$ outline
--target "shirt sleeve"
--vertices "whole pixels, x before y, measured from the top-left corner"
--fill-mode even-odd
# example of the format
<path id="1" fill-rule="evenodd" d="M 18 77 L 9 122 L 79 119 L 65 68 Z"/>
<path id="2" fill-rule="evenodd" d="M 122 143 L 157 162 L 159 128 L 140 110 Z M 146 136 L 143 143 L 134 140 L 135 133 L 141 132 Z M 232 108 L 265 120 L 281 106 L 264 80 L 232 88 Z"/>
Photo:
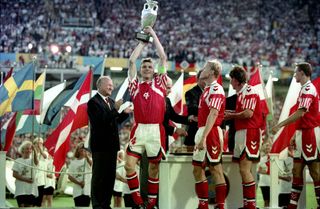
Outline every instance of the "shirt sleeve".
<path id="1" fill-rule="evenodd" d="M 246 109 L 255 110 L 257 102 L 258 102 L 259 96 L 260 95 L 254 94 L 249 94 L 251 95 L 247 95 L 243 98 L 242 103 L 242 109 Z"/>
<path id="2" fill-rule="evenodd" d="M 225 100 L 225 96 L 219 91 L 219 87 L 215 86 L 213 86 L 210 90 L 208 97 L 209 97 L 207 104 L 210 109 L 213 108 L 218 110 L 219 112 Z"/>
<path id="3" fill-rule="evenodd" d="M 139 81 L 136 75 L 134 78 L 135 79 L 130 80 L 129 78 L 129 83 L 128 87 L 129 87 L 128 89 L 131 97 L 133 97 L 137 94 L 138 90 L 138 87 Z"/>
<path id="4" fill-rule="evenodd" d="M 305 88 L 303 89 L 302 89 L 299 99 L 298 98 L 299 104 L 298 109 L 302 109 L 302 108 L 307 110 L 308 111 L 315 97 L 315 96 L 311 91 L 310 89 Z"/>
<path id="5" fill-rule="evenodd" d="M 168 77 L 166 73 L 164 74 L 155 74 L 154 78 L 157 85 L 161 87 L 162 89 L 166 90 L 167 83 L 168 81 Z"/>

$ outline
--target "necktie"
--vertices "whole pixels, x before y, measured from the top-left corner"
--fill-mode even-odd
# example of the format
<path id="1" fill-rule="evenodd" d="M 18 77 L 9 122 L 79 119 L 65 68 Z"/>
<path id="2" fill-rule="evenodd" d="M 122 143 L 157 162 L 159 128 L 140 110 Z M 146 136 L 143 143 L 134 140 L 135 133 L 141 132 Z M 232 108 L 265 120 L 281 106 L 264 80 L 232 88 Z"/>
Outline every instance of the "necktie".
<path id="1" fill-rule="evenodd" d="M 111 108 L 110 102 L 108 97 L 106 97 L 105 100 L 109 108 L 110 110 Z"/>

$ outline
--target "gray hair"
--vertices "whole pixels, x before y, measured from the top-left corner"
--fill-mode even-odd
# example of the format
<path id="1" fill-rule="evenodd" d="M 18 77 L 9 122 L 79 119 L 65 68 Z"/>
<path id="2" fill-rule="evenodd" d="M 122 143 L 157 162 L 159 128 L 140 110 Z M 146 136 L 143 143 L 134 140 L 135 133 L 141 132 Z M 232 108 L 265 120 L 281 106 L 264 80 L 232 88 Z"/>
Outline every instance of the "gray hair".
<path id="1" fill-rule="evenodd" d="M 99 91 L 99 89 L 100 87 L 102 82 L 105 80 L 112 80 L 110 76 L 102 76 L 100 77 L 99 77 L 96 83 L 96 86 Z"/>

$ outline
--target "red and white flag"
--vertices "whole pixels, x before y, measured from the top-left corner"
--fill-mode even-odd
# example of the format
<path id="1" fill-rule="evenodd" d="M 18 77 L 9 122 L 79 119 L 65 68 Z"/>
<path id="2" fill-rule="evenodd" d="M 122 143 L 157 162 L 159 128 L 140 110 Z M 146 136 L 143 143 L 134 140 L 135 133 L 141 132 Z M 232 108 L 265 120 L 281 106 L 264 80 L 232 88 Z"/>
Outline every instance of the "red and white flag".
<path id="1" fill-rule="evenodd" d="M 65 162 L 66 156 L 69 149 L 70 141 L 70 137 L 71 133 L 77 129 L 82 127 L 88 124 L 87 108 L 87 104 L 90 92 L 90 86 L 92 75 L 92 70 L 90 69 L 85 79 L 80 88 L 75 100 L 60 124 L 58 126 L 47 139 L 44 144 L 49 151 L 49 152 L 54 158 L 54 163 L 56 171 L 60 171 Z"/>
<path id="2" fill-rule="evenodd" d="M 167 98 L 169 98 L 174 109 L 177 113 L 181 115 L 183 112 L 182 100 L 183 88 L 184 82 L 183 84 L 184 78 L 184 73 L 181 73 L 180 77 L 178 79 L 174 84 L 171 89 L 171 91 Z"/>
<path id="3" fill-rule="evenodd" d="M 291 139 L 294 135 L 296 129 L 295 124 L 296 123 L 292 123 L 288 125 L 281 128 L 274 136 L 273 143 L 271 151 L 271 153 L 279 153 L 279 158 L 283 159 L 287 157 L 287 148 L 289 145 Z M 279 121 L 280 122 L 284 120 L 294 113 L 297 109 L 297 101 L 299 93 L 301 89 L 301 87 L 300 83 L 297 83 L 295 78 L 293 78 L 290 85 L 280 116 Z"/>
<path id="4" fill-rule="evenodd" d="M 254 67 L 251 70 L 250 75 L 250 79 L 248 82 L 248 84 L 252 86 L 256 89 L 259 94 L 260 100 L 261 100 L 260 104 L 261 106 L 261 110 L 265 118 L 268 115 L 269 111 L 266 99 L 266 92 L 263 80 L 261 75 L 260 68 Z"/>

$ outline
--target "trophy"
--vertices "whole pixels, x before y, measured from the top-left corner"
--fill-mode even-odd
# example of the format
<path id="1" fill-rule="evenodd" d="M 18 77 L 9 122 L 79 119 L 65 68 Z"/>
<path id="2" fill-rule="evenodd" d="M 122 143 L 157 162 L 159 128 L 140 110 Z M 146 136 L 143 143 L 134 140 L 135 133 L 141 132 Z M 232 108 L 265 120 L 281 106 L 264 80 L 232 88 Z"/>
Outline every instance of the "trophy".
<path id="1" fill-rule="evenodd" d="M 149 26 L 153 27 L 155 23 L 157 15 L 158 7 L 158 2 L 156 1 L 150 0 L 146 0 L 146 2 L 142 11 L 141 18 L 141 23 L 142 31 L 136 33 L 136 39 L 145 42 L 152 42 L 153 40 L 153 38 L 149 35 L 143 32 L 143 29 L 148 26 Z"/>

